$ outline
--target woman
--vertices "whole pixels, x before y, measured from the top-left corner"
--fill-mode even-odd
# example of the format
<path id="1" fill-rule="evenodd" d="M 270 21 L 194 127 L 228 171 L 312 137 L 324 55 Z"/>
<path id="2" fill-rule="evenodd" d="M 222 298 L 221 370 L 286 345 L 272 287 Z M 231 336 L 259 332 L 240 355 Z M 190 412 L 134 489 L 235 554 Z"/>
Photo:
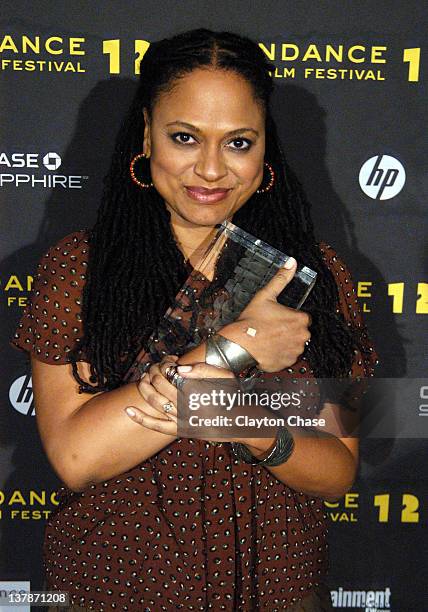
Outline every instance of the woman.
<path id="1" fill-rule="evenodd" d="M 266 58 L 256 43 L 238 35 L 198 29 L 152 44 L 142 60 L 140 86 L 120 133 L 96 223 L 91 231 L 77 231 L 62 240 L 41 259 L 32 298 L 15 336 L 14 345 L 30 351 L 38 426 L 49 461 L 66 486 L 61 489 L 60 504 L 46 525 L 44 553 L 48 589 L 69 591 L 72 604 L 91 610 L 305 610 L 331 609 L 328 590 L 323 584 L 327 568 L 327 541 L 323 499 L 337 499 L 349 489 L 355 477 L 358 453 L 357 439 L 295 437 L 293 453 L 280 466 L 256 465 L 237 459 L 229 444 L 214 445 L 217 436 L 204 440 L 177 437 L 176 411 L 177 389 L 166 376 L 171 363 L 179 364 L 182 377 L 231 377 L 231 371 L 206 364 L 206 342 L 182 355 L 170 355 L 152 366 L 138 383 L 124 383 L 125 376 L 208 243 L 217 224 L 227 219 L 317 271 L 317 282 L 301 313 L 278 303 L 276 298 L 295 273 L 295 260 L 255 296 L 238 320 L 220 330 L 222 335 L 250 352 L 264 371 L 296 377 L 372 375 L 376 358 L 363 325 L 348 271 L 330 246 L 316 244 L 308 206 L 298 183 L 283 158 L 269 104 L 273 84 Z M 264 460 L 276 446 L 276 438 L 239 440 L 256 460 Z M 323 414 L 334 416 L 334 404 L 325 404 Z M 248 327 L 257 330 L 255 337 L 248 334 Z"/>

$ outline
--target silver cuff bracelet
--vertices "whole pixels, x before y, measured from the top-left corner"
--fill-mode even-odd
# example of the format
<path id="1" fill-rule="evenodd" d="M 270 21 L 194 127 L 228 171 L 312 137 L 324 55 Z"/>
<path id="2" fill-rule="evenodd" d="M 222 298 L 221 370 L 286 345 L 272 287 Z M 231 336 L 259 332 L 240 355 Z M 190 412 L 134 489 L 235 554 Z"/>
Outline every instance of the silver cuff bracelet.
<path id="1" fill-rule="evenodd" d="M 243 371 L 258 365 L 258 363 L 248 351 L 240 345 L 216 333 L 212 336 L 208 337 L 206 343 L 206 363 L 215 366 L 230 369 L 235 375 L 239 375 Z"/>

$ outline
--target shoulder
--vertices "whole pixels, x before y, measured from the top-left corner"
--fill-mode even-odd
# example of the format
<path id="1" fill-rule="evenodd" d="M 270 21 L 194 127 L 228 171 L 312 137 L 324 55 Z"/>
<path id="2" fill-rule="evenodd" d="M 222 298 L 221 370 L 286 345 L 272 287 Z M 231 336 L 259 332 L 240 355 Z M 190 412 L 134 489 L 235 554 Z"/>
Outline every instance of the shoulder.
<path id="1" fill-rule="evenodd" d="M 348 323 L 352 323 L 357 326 L 361 326 L 361 315 L 357 297 L 357 292 L 355 288 L 352 276 L 348 266 L 333 246 L 326 242 L 322 241 L 318 243 L 322 258 L 326 266 L 330 271 L 335 281 L 337 288 L 339 301 L 336 311 L 341 311 Z"/>
<path id="2" fill-rule="evenodd" d="M 334 272 L 343 271 L 347 270 L 347 267 L 345 263 L 334 247 L 330 244 L 321 240 L 318 244 L 318 247 L 321 253 L 323 259 L 327 266 Z"/>
<path id="3" fill-rule="evenodd" d="M 89 230 L 78 230 L 65 236 L 52 246 L 41 256 L 35 273 L 31 295 L 23 313 L 12 342 L 13 346 L 32 352 L 38 358 L 48 363 L 67 363 L 67 353 L 78 347 L 82 337 L 82 323 L 81 314 L 82 292 L 86 280 L 89 246 Z"/>
<path id="4" fill-rule="evenodd" d="M 71 301 L 80 306 L 80 300 L 83 287 L 85 283 L 88 263 L 89 245 L 89 230 L 79 230 L 69 234 L 62 238 L 42 255 L 37 266 L 33 284 L 32 296 L 34 301 L 42 296 L 42 300 L 47 304 L 52 300 L 54 309 L 58 309 L 58 302 L 66 308 L 65 303 Z"/>
<path id="5" fill-rule="evenodd" d="M 336 282 L 340 287 L 348 284 L 352 287 L 352 276 L 347 264 L 332 245 L 321 241 L 318 245 L 322 258 L 327 267 L 335 278 Z"/>
<path id="6" fill-rule="evenodd" d="M 322 257 L 327 267 L 331 272 L 336 283 L 338 295 L 338 302 L 336 306 L 336 314 L 341 313 L 348 327 L 353 331 L 356 341 L 357 348 L 351 371 L 355 375 L 373 376 L 375 366 L 379 362 L 377 354 L 367 328 L 358 300 L 358 295 L 348 266 L 331 245 L 325 242 L 320 242 L 318 244 Z"/>
<path id="7" fill-rule="evenodd" d="M 52 246 L 43 254 L 37 267 L 38 271 L 41 269 L 45 270 L 49 267 L 54 268 L 61 267 L 60 263 L 70 263 L 71 266 L 74 261 L 78 265 L 83 261 L 87 261 L 87 255 L 89 248 L 89 230 L 85 229 L 81 229 L 73 232 L 65 236 Z"/>

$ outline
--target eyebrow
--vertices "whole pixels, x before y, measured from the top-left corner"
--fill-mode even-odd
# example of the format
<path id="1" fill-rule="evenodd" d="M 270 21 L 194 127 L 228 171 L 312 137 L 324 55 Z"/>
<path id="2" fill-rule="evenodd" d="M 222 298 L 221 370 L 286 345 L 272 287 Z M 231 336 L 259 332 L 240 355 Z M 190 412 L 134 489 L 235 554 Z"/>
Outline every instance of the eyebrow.
<path id="1" fill-rule="evenodd" d="M 194 131 L 197 133 L 201 133 L 201 130 L 195 126 L 189 123 L 181 121 L 174 121 L 167 124 L 167 126 L 178 125 Z M 238 129 L 232 130 L 226 133 L 226 136 L 231 136 L 243 132 L 252 131 L 256 136 L 260 136 L 259 135 L 258 131 L 253 128 L 247 127 L 243 127 Z"/>

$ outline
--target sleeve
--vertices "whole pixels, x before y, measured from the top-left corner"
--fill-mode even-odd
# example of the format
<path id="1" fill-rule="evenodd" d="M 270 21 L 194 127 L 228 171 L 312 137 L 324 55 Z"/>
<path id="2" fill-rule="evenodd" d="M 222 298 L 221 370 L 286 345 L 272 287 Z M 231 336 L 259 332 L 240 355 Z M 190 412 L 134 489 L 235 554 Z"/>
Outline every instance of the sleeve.
<path id="1" fill-rule="evenodd" d="M 377 353 L 370 338 L 368 331 L 363 319 L 357 296 L 350 272 L 346 265 L 336 252 L 332 246 L 325 243 L 320 243 L 320 248 L 324 261 L 332 273 L 336 281 L 338 291 L 339 301 L 336 312 L 341 312 L 348 326 L 351 327 L 355 338 L 357 347 L 354 351 L 354 357 L 349 375 L 353 378 L 373 376 L 375 368 L 379 361 Z"/>
<path id="2" fill-rule="evenodd" d="M 66 236 L 48 250 L 41 258 L 37 267 L 30 296 L 14 335 L 10 342 L 12 347 L 26 351 L 28 355 L 32 354 L 39 360 L 49 364 L 65 364 L 69 362 L 68 354 L 71 350 L 78 349 L 82 338 L 81 298 L 86 276 L 88 245 L 87 232 L 83 229 Z M 80 350 L 79 360 L 84 360 L 83 354 Z"/>

